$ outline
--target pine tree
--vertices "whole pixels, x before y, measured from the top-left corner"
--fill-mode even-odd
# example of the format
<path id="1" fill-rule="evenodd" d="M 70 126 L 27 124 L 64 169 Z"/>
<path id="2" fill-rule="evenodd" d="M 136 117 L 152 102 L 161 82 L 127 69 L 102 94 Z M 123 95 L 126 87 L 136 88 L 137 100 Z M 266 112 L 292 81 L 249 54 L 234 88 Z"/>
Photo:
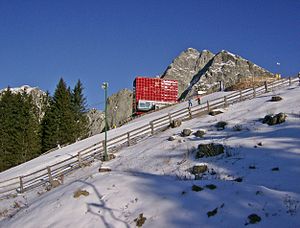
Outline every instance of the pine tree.
<path id="1" fill-rule="evenodd" d="M 43 151 L 46 151 L 59 145 L 75 142 L 76 138 L 76 126 L 75 115 L 73 110 L 72 99 L 72 95 L 69 88 L 67 88 L 66 84 L 62 78 L 61 78 L 58 84 L 53 97 L 50 101 L 50 105 L 46 112 L 42 122 Z"/>
<path id="2" fill-rule="evenodd" d="M 40 141 L 38 117 L 36 115 L 36 111 L 37 107 L 33 104 L 31 97 L 24 93 L 22 94 L 14 94 L 8 89 L 2 96 L 0 100 L 0 163 L 0 169 L 1 171 L 29 160 L 39 155 L 40 151 Z"/>
<path id="3" fill-rule="evenodd" d="M 41 151 L 41 141 L 40 130 L 39 117 L 38 108 L 33 104 L 33 100 L 31 95 L 27 95 L 25 92 L 22 96 L 22 105 L 20 108 L 20 120 L 19 125 L 22 132 L 21 137 L 22 141 L 20 141 L 22 154 L 22 162 L 25 162 L 39 155 Z"/>
<path id="4" fill-rule="evenodd" d="M 76 139 L 78 139 L 86 137 L 87 133 L 87 124 L 88 122 L 86 114 L 87 111 L 86 106 L 86 99 L 83 94 L 83 86 L 80 80 L 78 80 L 73 90 L 72 97 L 72 102 L 75 116 L 76 128 Z"/>

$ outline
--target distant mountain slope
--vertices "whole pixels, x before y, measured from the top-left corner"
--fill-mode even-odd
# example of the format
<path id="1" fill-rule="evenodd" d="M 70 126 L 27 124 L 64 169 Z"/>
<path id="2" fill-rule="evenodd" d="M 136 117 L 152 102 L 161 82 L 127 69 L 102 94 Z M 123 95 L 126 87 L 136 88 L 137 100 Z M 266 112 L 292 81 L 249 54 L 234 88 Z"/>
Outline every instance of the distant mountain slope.
<path id="1" fill-rule="evenodd" d="M 43 107 L 44 99 L 47 93 L 37 87 L 32 87 L 28 85 L 24 85 L 22 86 L 13 88 L 9 88 L 11 92 L 16 94 L 19 93 L 25 93 L 32 96 L 33 101 L 36 106 L 37 106 L 39 113 L 40 119 L 44 115 L 43 111 Z M 2 94 L 5 91 L 7 91 L 7 88 L 5 88 L 0 90 L 0 99 Z"/>

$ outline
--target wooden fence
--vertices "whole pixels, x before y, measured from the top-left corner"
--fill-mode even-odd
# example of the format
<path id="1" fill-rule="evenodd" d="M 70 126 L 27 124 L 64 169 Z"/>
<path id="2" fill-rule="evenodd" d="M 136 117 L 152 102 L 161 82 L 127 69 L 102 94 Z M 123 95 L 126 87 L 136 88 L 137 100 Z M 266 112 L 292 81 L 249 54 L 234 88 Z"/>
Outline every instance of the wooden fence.
<path id="1" fill-rule="evenodd" d="M 107 150 L 110 154 L 125 146 L 129 146 L 135 144 L 146 137 L 153 135 L 168 128 L 172 120 L 179 119 L 183 121 L 209 113 L 210 110 L 218 108 L 224 108 L 231 104 L 254 98 L 259 95 L 272 91 L 280 87 L 292 85 L 292 83 L 298 82 L 298 78 L 290 78 L 274 81 L 261 87 L 247 89 L 233 92 L 226 96 L 208 101 L 204 104 L 197 106 L 182 109 L 178 110 L 156 119 L 152 120 L 150 123 L 130 131 L 107 140 Z M 13 193 L 23 193 L 25 192 L 46 184 L 51 184 L 57 178 L 64 176 L 70 172 L 80 168 L 87 164 L 92 162 L 96 159 L 102 159 L 104 153 L 105 141 L 103 141 L 92 145 L 79 151 L 74 155 L 57 163 L 36 171 L 32 173 L 6 180 L 0 181 L 0 196 L 1 196 Z"/>

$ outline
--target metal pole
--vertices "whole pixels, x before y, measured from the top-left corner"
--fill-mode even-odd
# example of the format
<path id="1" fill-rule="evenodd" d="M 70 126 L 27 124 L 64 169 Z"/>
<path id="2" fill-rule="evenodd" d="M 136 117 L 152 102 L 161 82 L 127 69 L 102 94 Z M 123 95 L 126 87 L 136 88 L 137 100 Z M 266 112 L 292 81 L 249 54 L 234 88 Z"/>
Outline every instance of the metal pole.
<path id="1" fill-rule="evenodd" d="M 104 88 L 105 94 L 105 138 L 104 142 L 105 140 L 104 153 L 104 161 L 108 161 L 107 145 L 107 93 L 108 83 L 106 82 L 105 81 L 102 85 L 103 90 Z"/>

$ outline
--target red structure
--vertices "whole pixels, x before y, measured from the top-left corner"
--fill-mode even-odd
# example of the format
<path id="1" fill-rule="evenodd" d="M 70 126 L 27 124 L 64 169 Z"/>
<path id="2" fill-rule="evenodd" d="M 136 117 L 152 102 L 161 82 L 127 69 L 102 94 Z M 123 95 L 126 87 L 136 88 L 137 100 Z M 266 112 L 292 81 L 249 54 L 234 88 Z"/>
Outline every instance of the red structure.
<path id="1" fill-rule="evenodd" d="M 169 104 L 173 104 L 177 102 L 178 98 L 178 83 L 176 80 L 172 80 L 157 78 L 152 78 L 136 77 L 133 84 L 134 90 L 133 105 L 134 105 L 133 109 L 136 114 L 140 114 L 147 111 L 165 106 Z"/>

